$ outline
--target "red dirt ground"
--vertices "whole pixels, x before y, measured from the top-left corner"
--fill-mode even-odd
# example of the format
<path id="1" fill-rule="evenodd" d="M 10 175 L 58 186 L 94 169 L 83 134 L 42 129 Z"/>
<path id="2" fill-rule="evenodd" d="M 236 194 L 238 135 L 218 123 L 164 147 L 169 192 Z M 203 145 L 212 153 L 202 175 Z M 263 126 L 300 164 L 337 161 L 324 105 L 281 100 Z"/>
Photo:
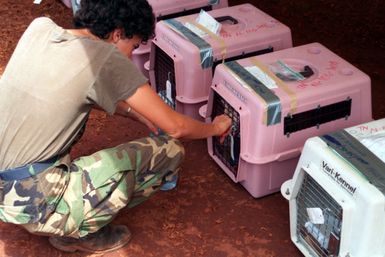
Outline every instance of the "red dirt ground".
<path id="1" fill-rule="evenodd" d="M 239 185 L 232 182 L 207 155 L 205 140 L 184 141 L 187 155 L 182 167 L 181 179 L 176 190 L 159 193 L 144 204 L 133 209 L 124 211 L 118 215 L 116 222 L 128 224 L 134 236 L 130 244 L 122 249 L 103 256 L 133 256 L 137 257 L 164 256 L 174 257 L 188 256 L 233 257 L 256 256 L 276 256 L 285 257 L 302 256 L 292 243 L 289 236 L 288 205 L 279 193 L 258 199 L 254 199 Z M 372 95 L 373 117 L 377 119 L 385 117 L 385 56 L 384 23 L 385 4 L 381 0 L 364 2 L 358 0 L 344 1 L 321 0 L 317 1 L 295 0 L 254 0 L 249 2 L 291 27 L 295 46 L 313 42 L 320 42 L 368 74 L 372 79 Z M 0 31 L 0 74 L 1 74 L 20 36 L 29 23 L 36 17 L 47 14 L 64 27 L 70 27 L 72 14 L 59 0 L 43 0 L 40 5 L 34 5 L 32 0 L 2 1 L 0 3 L 1 26 Z M 100 111 L 94 110 L 91 116 L 84 137 L 73 149 L 73 157 L 83 155 L 139 137 L 148 135 L 146 128 L 123 118 L 114 116 L 110 117 Z M 88 256 L 80 253 L 64 254 L 52 248 L 45 237 L 34 236 L 11 224 L 0 223 L 0 256 Z M 230 5 L 248 2 L 244 1 L 229 0 Z"/>

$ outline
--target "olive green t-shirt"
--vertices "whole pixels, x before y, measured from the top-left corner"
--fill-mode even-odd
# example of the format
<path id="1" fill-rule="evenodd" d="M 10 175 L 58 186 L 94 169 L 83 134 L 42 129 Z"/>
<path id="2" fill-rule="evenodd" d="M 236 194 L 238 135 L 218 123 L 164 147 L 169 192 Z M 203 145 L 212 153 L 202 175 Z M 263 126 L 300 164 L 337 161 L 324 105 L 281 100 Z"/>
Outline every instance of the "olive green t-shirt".
<path id="1" fill-rule="evenodd" d="M 68 33 L 48 18 L 37 18 L 30 25 L 22 36 L 0 80 L 0 170 L 16 167 L 29 163 L 45 160 L 51 157 L 65 152 L 73 142 L 76 136 L 85 123 L 93 105 L 97 104 L 110 114 L 114 113 L 117 102 L 133 95 L 138 87 L 145 84 L 147 80 L 127 57 L 120 53 L 116 47 L 101 40 L 95 40 L 85 37 L 79 37 Z"/>

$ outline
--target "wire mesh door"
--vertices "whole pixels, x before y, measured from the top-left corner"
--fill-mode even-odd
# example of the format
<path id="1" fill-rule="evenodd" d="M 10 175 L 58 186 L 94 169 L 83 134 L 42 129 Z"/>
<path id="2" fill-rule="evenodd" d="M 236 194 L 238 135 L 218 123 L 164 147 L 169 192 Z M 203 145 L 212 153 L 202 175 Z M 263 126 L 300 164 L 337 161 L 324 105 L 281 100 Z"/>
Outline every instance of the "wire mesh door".
<path id="1" fill-rule="evenodd" d="M 155 75 L 156 91 L 161 98 L 170 106 L 174 109 L 176 108 L 176 95 L 175 74 L 175 70 L 174 63 L 173 59 L 169 56 L 160 48 L 156 45 L 155 52 L 155 59 L 154 64 Z"/>
<path id="2" fill-rule="evenodd" d="M 211 116 L 212 120 L 218 115 L 225 114 L 229 116 L 232 120 L 232 125 L 230 133 L 225 139 L 223 143 L 220 142 L 218 137 L 214 137 L 212 141 L 213 143 L 213 149 L 214 155 L 218 157 L 227 168 L 236 176 L 237 176 L 239 160 L 240 148 L 240 123 L 239 114 L 226 100 L 221 97 L 218 93 L 214 92 L 213 103 L 213 108 Z"/>
<path id="3" fill-rule="evenodd" d="M 297 212 L 297 225 L 296 230 L 299 241 L 318 256 L 332 257 L 337 257 L 339 253 L 341 228 L 342 222 L 342 208 L 317 182 L 307 173 L 304 171 L 304 177 L 296 200 Z"/>

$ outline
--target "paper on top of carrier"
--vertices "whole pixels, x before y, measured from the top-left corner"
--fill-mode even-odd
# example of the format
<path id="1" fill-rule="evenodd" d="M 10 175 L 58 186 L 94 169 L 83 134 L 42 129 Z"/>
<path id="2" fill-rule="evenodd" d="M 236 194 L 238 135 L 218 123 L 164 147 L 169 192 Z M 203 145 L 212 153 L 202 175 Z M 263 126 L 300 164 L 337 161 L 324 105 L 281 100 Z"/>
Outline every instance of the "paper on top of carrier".
<path id="1" fill-rule="evenodd" d="M 241 65 L 236 61 L 230 61 L 224 63 L 225 67 L 226 67 L 230 70 L 234 77 L 240 84 L 242 86 L 251 92 L 255 93 L 265 104 L 265 111 L 262 118 L 263 124 L 266 124 L 268 126 L 277 124 L 281 122 L 282 106 L 279 97 L 276 95 L 260 81 L 255 79 L 255 77 Z"/>
<path id="2" fill-rule="evenodd" d="M 369 138 L 365 138 L 360 140 L 359 141 L 364 145 L 371 151 L 379 158 L 385 163 L 385 135 L 382 136 L 377 138 L 373 137 Z"/>
<path id="3" fill-rule="evenodd" d="M 278 87 L 275 81 L 267 74 L 258 67 L 256 66 L 249 66 L 244 68 L 255 77 L 263 84 L 268 88 L 270 89 L 274 89 Z"/>
<path id="4" fill-rule="evenodd" d="M 41 0 L 34 0 L 33 3 L 35 4 L 39 4 L 43 1 Z"/>
<path id="5" fill-rule="evenodd" d="M 375 147 L 371 149 L 367 148 L 361 141 L 363 138 L 358 139 L 352 135 L 354 128 L 350 131 L 346 129 L 334 132 L 320 137 L 332 150 L 356 170 L 358 174 L 374 186 L 385 195 L 385 164 L 384 160 L 380 158 L 381 153 L 378 152 L 379 149 Z M 357 189 L 348 184 L 340 183 L 347 191 L 353 195 Z M 377 142 L 382 144 L 384 143 L 383 138 Z M 339 182 L 343 182 L 345 180 L 336 180 Z"/>
<path id="6" fill-rule="evenodd" d="M 324 224 L 325 222 L 325 221 L 322 209 L 320 208 L 306 208 L 308 216 L 310 222 L 314 224 Z"/>
<path id="7" fill-rule="evenodd" d="M 379 120 L 346 129 L 346 131 L 350 134 L 379 158 L 385 163 L 385 120 Z"/>
<path id="8" fill-rule="evenodd" d="M 201 10 L 199 15 L 196 20 L 197 23 L 201 25 L 208 30 L 216 35 L 218 35 L 220 31 L 221 27 L 221 23 L 217 21 L 209 14 L 203 10 Z M 185 26 L 196 34 L 201 37 L 203 37 L 207 36 L 207 33 L 199 28 L 193 24 L 189 22 L 188 21 L 185 25 Z"/>
<path id="9" fill-rule="evenodd" d="M 199 49 L 200 53 L 200 63 L 202 68 L 204 69 L 212 67 L 213 63 L 213 51 L 211 46 L 207 42 L 192 31 L 180 22 L 174 19 L 170 19 L 162 21 L 174 31 L 188 40 L 194 44 Z"/>
<path id="10" fill-rule="evenodd" d="M 213 33 L 218 35 L 221 29 L 221 23 L 218 22 L 218 21 L 205 11 L 203 10 L 201 10 L 199 15 L 196 20 L 198 23 L 205 27 Z"/>
<path id="11" fill-rule="evenodd" d="M 192 31 L 193 32 L 197 35 L 202 38 L 208 35 L 207 34 L 207 33 L 203 31 L 191 23 L 190 22 L 186 22 L 188 23 L 185 23 L 185 27 Z"/>

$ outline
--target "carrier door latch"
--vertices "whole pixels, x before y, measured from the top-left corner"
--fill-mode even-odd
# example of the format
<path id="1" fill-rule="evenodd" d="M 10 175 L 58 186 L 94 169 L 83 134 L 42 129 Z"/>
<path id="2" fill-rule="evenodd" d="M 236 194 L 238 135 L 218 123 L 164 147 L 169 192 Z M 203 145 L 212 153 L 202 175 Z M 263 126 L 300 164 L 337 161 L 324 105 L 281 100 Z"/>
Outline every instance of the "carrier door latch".
<path id="1" fill-rule="evenodd" d="M 337 257 L 338 255 L 340 242 L 340 238 L 333 232 L 330 233 L 330 234 L 328 246 L 328 250 L 329 254 L 328 256 L 333 257 Z"/>

